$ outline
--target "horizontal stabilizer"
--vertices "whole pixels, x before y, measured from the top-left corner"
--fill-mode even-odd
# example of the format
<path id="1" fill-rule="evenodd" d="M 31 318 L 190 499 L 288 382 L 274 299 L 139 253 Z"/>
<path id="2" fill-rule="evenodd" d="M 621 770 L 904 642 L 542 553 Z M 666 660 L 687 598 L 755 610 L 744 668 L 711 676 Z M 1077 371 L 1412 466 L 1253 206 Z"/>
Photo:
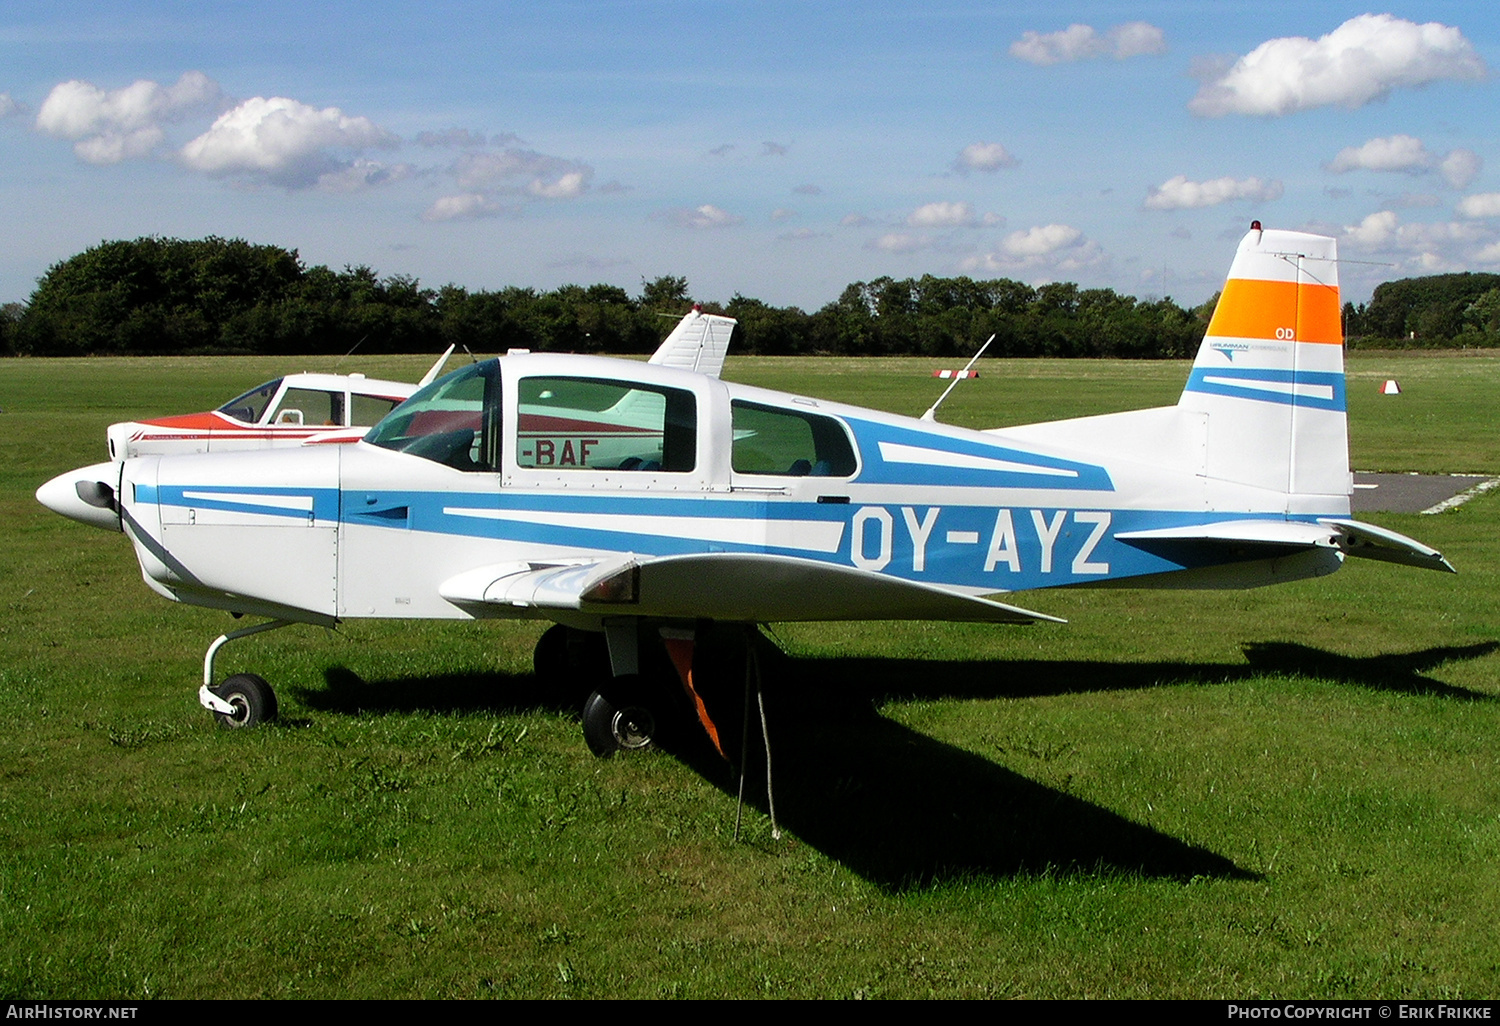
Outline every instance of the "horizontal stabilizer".
<path id="1" fill-rule="evenodd" d="M 1346 554 L 1452 573 L 1457 571 L 1440 552 L 1401 534 L 1381 527 L 1349 520 L 1324 520 L 1319 523 L 1330 525 L 1339 530 L 1342 538 L 1340 547 Z"/>
<path id="2" fill-rule="evenodd" d="M 653 558 L 619 557 L 604 561 L 561 566 L 518 563 L 479 568 L 451 578 L 439 588 L 442 597 L 460 606 L 507 605 L 516 608 L 570 610 L 607 615 L 702 618 L 747 622 L 905 619 L 1003 623 L 1066 622 L 1056 617 L 922 583 L 814 561 L 763 554 L 709 553 Z"/>
<path id="3" fill-rule="evenodd" d="M 1115 539 L 1168 556 L 1174 551 L 1186 552 L 1206 545 L 1219 550 L 1238 550 L 1244 559 L 1268 558 L 1280 551 L 1288 552 L 1319 547 L 1335 549 L 1346 555 L 1374 559 L 1447 572 L 1457 572 L 1438 551 L 1394 531 L 1350 520 L 1322 519 L 1315 522 L 1268 520 L 1236 520 L 1209 524 L 1120 533 Z"/>

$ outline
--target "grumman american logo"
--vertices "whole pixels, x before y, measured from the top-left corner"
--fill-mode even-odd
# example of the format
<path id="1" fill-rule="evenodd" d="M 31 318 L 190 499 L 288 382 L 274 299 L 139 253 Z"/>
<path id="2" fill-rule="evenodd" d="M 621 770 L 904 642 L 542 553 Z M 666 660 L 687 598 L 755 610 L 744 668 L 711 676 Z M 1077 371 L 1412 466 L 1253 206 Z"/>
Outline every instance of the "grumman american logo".
<path id="1" fill-rule="evenodd" d="M 1236 352 L 1248 352 L 1252 347 L 1248 342 L 1216 342 L 1211 344 L 1210 348 L 1224 355 L 1226 359 L 1232 363 Z"/>

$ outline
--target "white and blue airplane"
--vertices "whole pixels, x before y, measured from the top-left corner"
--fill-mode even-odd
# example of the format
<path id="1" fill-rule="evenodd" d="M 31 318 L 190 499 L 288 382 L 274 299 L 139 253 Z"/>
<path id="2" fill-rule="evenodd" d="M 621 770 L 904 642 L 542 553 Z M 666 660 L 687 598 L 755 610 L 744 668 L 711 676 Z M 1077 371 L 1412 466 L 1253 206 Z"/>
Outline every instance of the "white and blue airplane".
<path id="1" fill-rule="evenodd" d="M 246 726 L 275 716 L 275 692 L 253 673 L 214 683 L 214 655 L 226 641 L 296 622 L 328 626 L 359 618 L 531 618 L 555 621 L 537 648 L 539 672 L 594 638 L 601 668 L 583 715 L 585 734 L 596 753 L 651 744 L 659 711 L 640 677 L 645 645 L 665 646 L 692 700 L 692 632 L 704 622 L 914 619 L 1016 623 L 1057 619 L 993 597 L 1049 587 L 1246 588 L 1332 573 L 1352 555 L 1452 572 L 1441 553 L 1387 529 L 1352 521 L 1336 245 L 1332 239 L 1254 226 L 1241 243 L 1216 311 L 1176 406 L 982 432 L 725 382 L 717 374 L 733 323 L 720 318 L 700 332 L 711 357 L 650 364 L 595 357 L 516 353 L 467 367 L 429 384 L 353 444 L 245 453 L 137 457 L 63 473 L 38 489 L 38 500 L 66 517 L 127 534 L 148 586 L 171 600 L 269 619 L 217 638 L 206 653 L 200 701 L 229 725 Z"/>

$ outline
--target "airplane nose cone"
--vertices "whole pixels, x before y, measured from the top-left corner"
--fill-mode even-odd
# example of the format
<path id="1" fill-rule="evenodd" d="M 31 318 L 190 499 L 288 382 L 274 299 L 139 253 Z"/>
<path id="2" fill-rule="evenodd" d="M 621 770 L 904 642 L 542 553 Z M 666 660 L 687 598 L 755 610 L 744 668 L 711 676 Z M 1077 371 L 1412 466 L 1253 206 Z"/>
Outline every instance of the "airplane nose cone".
<path id="1" fill-rule="evenodd" d="M 121 529 L 116 491 L 120 478 L 120 464 L 111 462 L 94 465 L 64 473 L 50 480 L 37 489 L 36 497 L 39 502 L 53 511 L 76 521 L 105 529 L 117 531 Z"/>

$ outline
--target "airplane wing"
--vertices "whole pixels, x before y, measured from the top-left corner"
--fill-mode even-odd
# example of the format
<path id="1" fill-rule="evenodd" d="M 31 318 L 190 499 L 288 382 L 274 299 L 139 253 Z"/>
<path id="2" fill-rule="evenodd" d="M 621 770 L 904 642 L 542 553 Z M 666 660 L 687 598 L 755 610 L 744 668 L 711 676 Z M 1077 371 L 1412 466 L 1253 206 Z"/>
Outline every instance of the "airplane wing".
<path id="1" fill-rule="evenodd" d="M 725 316 L 705 314 L 696 306 L 679 323 L 662 343 L 648 362 L 696 372 L 712 377 L 719 377 L 737 320 Z"/>
<path id="2" fill-rule="evenodd" d="M 1321 519 L 1315 522 L 1239 520 L 1203 525 L 1119 533 L 1115 539 L 1164 555 L 1206 546 L 1218 550 L 1233 549 L 1244 551 L 1244 559 L 1257 559 L 1319 547 L 1336 549 L 1347 555 L 1454 573 L 1455 569 L 1438 551 L 1392 530 L 1347 519 Z"/>
<path id="3" fill-rule="evenodd" d="M 448 579 L 438 589 L 443 599 L 482 615 L 485 606 L 658 617 L 709 618 L 744 622 L 907 619 L 1005 623 L 1066 622 L 1056 617 L 934 586 L 855 569 L 789 557 L 748 553 L 705 553 L 655 558 L 626 555 L 597 561 L 562 563 L 512 563 L 479 568 Z"/>

